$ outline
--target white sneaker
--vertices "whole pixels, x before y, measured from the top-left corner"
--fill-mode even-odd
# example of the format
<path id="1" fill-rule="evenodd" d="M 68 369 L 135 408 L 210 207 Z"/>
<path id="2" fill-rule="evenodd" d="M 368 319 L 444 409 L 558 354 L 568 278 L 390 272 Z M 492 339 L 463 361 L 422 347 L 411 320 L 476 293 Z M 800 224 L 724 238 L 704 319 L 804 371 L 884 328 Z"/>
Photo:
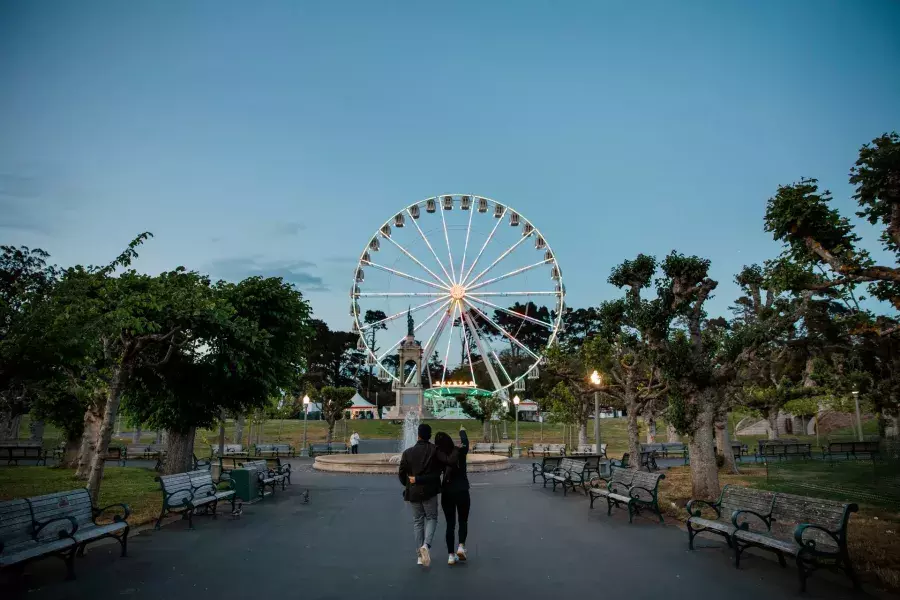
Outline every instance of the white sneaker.
<path id="1" fill-rule="evenodd" d="M 466 561 L 467 559 L 467 555 L 466 550 L 463 544 L 459 544 L 458 548 L 456 552 L 456 555 L 459 561 Z"/>
<path id="2" fill-rule="evenodd" d="M 422 565 L 426 567 L 430 566 L 431 559 L 429 550 L 427 546 L 424 545 L 418 549 L 418 555 Z"/>
<path id="3" fill-rule="evenodd" d="M 423 563 L 422 564 L 422 560 L 421 558 L 417 558 L 417 565 L 422 565 Z"/>
<path id="4" fill-rule="evenodd" d="M 449 554 L 448 561 L 448 565 L 455 565 L 457 562 L 457 558 L 455 554 Z"/>

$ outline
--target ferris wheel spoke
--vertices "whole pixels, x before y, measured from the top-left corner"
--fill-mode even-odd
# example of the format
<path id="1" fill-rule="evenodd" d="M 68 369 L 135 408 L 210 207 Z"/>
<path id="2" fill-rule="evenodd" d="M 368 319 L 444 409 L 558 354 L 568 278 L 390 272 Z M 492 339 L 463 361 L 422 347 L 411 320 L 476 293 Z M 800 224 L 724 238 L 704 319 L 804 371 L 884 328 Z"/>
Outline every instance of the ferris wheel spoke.
<path id="1" fill-rule="evenodd" d="M 408 257 L 432 276 L 436 281 L 442 285 L 447 286 L 447 282 L 440 278 L 406 249 L 391 237 L 386 237 L 386 239 L 396 246 L 396 247 Z"/>
<path id="2" fill-rule="evenodd" d="M 463 336 L 463 343 L 465 346 L 467 356 L 470 369 L 471 381 L 474 382 L 476 381 L 474 370 L 474 365 L 472 360 L 470 344 L 469 343 L 467 331 L 467 326 L 465 322 L 462 309 L 460 309 L 460 323 Z"/>
<path id="3" fill-rule="evenodd" d="M 462 300 L 467 303 L 480 317 L 492 325 L 497 331 L 531 356 L 536 360 L 540 360 L 540 356 L 536 354 L 530 349 L 509 333 L 476 306 L 467 300 Z"/>
<path id="4" fill-rule="evenodd" d="M 496 351 L 493 347 L 488 336 L 485 336 L 483 340 L 487 346 L 490 352 L 490 355 L 493 357 L 509 384 L 513 384 L 513 381 L 499 357 L 498 353 Z"/>
<path id="5" fill-rule="evenodd" d="M 470 292 L 466 291 L 466 297 L 481 297 L 496 296 L 500 297 L 507 296 L 559 296 L 563 294 L 559 291 L 527 291 L 505 292 Z"/>
<path id="6" fill-rule="evenodd" d="M 501 384 L 488 355 L 485 351 L 483 346 L 481 337 L 478 335 L 477 330 L 468 311 L 462 311 L 463 318 L 466 323 L 478 349 L 479 353 L 483 358 L 483 362 L 488 372 L 489 377 L 494 386 L 495 392 L 499 392 L 504 386 Z"/>
<path id="7" fill-rule="evenodd" d="M 442 318 L 426 342 L 423 354 L 424 360 L 427 362 L 430 358 L 435 345 L 439 339 L 449 317 L 449 310 Z M 430 369 L 425 368 L 428 374 L 429 384 L 433 386 L 433 383 Z"/>
<path id="8" fill-rule="evenodd" d="M 554 328 L 553 324 L 513 311 L 490 302 L 473 296 L 470 299 L 487 306 L 524 320 L 547 328 L 552 330 Z"/>
<path id="9" fill-rule="evenodd" d="M 414 327 L 414 333 L 427 323 L 430 322 L 433 317 L 448 306 L 453 301 L 448 299 L 420 323 Z M 377 362 L 381 363 L 384 358 L 399 346 L 406 337 L 406 335 L 404 335 L 381 355 L 376 358 Z"/>
<path id="10" fill-rule="evenodd" d="M 470 215 L 469 217 L 465 241 L 464 250 L 460 267 L 460 278 L 459 282 L 462 282 L 463 275 L 470 236 L 472 221 L 473 216 L 475 212 L 475 207 L 473 206 L 469 211 Z"/>
<path id="11" fill-rule="evenodd" d="M 448 298 L 448 292 L 360 292 L 353 295 L 362 298 L 371 297 L 375 298 L 380 297 L 437 297 Z"/>
<path id="12" fill-rule="evenodd" d="M 472 286 L 483 276 L 491 270 L 495 266 L 518 247 L 531 236 L 522 236 L 519 240 L 504 252 L 490 265 L 476 276 L 464 284 L 468 288 Z M 483 286 L 480 284 L 471 289 Z"/>
<path id="13" fill-rule="evenodd" d="M 444 362 L 443 360 L 443 365 L 441 381 L 442 383 L 446 381 L 447 366 L 451 344 L 453 338 L 452 331 L 454 316 L 460 304 L 456 301 L 451 308 L 449 314 L 450 319 L 449 320 L 451 328 L 451 333 L 447 336 L 448 338 Z"/>
<path id="14" fill-rule="evenodd" d="M 437 262 L 449 281 L 452 281 L 453 279 L 432 247 L 427 237 L 422 231 L 417 222 L 417 219 L 413 218 L 412 214 L 407 208 L 407 211 L 413 224 Z"/>
<path id="15" fill-rule="evenodd" d="M 407 279 L 418 282 L 431 287 L 449 292 L 449 288 L 443 285 L 437 284 L 403 272 L 369 261 L 369 262 L 362 263 L 366 265 L 383 271 L 388 272 Z"/>
<path id="16" fill-rule="evenodd" d="M 469 290 L 476 290 L 483 287 L 528 271 L 553 261 L 545 259 L 538 262 L 515 270 L 494 278 L 482 282 L 467 289 L 467 294 Z"/>
<path id="17" fill-rule="evenodd" d="M 440 297 L 412 308 L 408 308 L 407 311 L 401 311 L 395 314 L 375 322 L 366 324 L 360 327 L 360 331 L 364 331 L 371 328 L 394 320 L 408 313 L 413 313 L 426 307 L 437 303 L 446 298 L 446 295 L 441 295 Z"/>
<path id="18" fill-rule="evenodd" d="M 506 209 L 504 208 L 503 212 L 497 220 L 491 232 L 485 241 L 465 275 L 461 278 L 461 282 L 463 285 L 471 274 L 477 264 L 485 249 L 488 245 L 496 232 L 506 213 Z"/>
<path id="19" fill-rule="evenodd" d="M 449 236 L 447 227 L 443 208 L 439 208 L 442 222 L 445 240 L 447 247 L 450 267 L 452 276 L 451 281 L 452 285 L 456 283 L 456 278 L 455 273 L 454 262 L 451 249 L 449 240 Z"/>

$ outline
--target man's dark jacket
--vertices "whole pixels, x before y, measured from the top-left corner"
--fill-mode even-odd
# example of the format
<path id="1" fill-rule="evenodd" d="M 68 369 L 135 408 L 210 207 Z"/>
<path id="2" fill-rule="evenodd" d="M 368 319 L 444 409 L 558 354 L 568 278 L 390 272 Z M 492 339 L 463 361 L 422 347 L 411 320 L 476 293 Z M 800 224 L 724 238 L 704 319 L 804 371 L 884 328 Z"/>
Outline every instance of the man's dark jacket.
<path id="1" fill-rule="evenodd" d="M 402 453 L 399 470 L 399 480 L 407 488 L 404 492 L 404 499 L 411 502 L 422 502 L 437 495 L 440 491 L 440 475 L 448 462 L 456 460 L 455 453 L 448 457 L 437 451 L 436 447 L 428 441 L 419 440 L 413 447 L 409 448 Z M 413 475 L 418 481 L 414 484 L 409 484 L 408 477 Z"/>

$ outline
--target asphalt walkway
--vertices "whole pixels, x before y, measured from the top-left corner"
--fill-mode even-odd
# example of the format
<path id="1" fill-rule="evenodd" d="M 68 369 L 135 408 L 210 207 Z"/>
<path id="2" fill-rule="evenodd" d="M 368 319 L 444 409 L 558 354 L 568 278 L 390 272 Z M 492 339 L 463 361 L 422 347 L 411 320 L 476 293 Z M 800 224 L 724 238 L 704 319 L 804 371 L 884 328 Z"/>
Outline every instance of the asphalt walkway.
<path id="1" fill-rule="evenodd" d="M 315 473 L 306 462 L 298 464 L 292 488 L 255 505 L 246 505 L 239 521 L 226 514 L 217 519 L 195 518 L 196 531 L 187 531 L 185 521 L 175 521 L 159 531 L 145 530 L 129 542 L 129 558 L 118 558 L 118 545 L 97 545 L 77 564 L 78 581 L 64 582 L 61 562 L 47 559 L 29 567 L 29 600 L 130 598 L 153 600 L 272 598 L 287 597 L 305 599 L 539 598 L 576 597 L 693 599 L 707 597 L 749 600 L 798 597 L 796 569 L 780 569 L 775 561 L 750 555 L 736 571 L 723 543 L 713 539 L 699 543 L 707 548 L 688 552 L 686 532 L 674 525 L 662 526 L 650 518 L 638 518 L 632 526 L 622 511 L 610 518 L 601 508 L 590 511 L 584 495 L 555 493 L 534 484 L 523 462 L 506 472 L 473 475 L 468 564 L 447 567 L 442 516 L 434 543 L 434 563 L 429 570 L 417 567 L 410 513 L 402 501 L 400 483 L 393 477 Z M 819 573 L 811 579 L 806 598 L 854 598 L 848 581 Z M 302 492 L 310 490 L 310 504 L 302 503 Z"/>

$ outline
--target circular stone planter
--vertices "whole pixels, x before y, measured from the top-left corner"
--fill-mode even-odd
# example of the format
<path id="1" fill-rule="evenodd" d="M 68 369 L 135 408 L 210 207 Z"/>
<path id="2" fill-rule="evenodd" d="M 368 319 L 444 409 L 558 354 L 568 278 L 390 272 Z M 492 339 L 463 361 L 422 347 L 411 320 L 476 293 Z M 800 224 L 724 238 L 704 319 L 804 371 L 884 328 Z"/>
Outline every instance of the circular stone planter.
<path id="1" fill-rule="evenodd" d="M 398 474 L 400 454 L 379 453 L 351 455 L 344 454 L 334 455 L 324 455 L 315 457 L 313 467 L 321 471 L 345 473 L 380 474 Z M 510 467 L 509 459 L 504 456 L 483 455 L 467 454 L 467 472 L 472 473 L 504 470 Z"/>

